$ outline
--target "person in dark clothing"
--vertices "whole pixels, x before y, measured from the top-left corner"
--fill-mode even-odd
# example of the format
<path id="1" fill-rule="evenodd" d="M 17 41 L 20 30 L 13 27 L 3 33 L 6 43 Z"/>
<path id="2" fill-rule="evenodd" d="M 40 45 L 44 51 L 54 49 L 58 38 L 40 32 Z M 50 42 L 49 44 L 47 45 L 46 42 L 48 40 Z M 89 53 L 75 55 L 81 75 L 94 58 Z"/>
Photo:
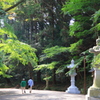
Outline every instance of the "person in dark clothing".
<path id="1" fill-rule="evenodd" d="M 22 92 L 22 94 L 27 92 L 25 90 L 26 88 L 26 82 L 24 78 L 23 78 L 20 84 Z"/>

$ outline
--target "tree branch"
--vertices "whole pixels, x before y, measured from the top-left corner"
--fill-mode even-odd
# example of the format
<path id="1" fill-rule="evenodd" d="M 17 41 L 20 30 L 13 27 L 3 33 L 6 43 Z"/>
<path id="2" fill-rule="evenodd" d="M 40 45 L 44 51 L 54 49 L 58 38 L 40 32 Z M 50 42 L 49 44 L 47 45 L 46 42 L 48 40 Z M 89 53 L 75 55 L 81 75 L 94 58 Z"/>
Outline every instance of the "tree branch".
<path id="1" fill-rule="evenodd" d="M 14 5 L 4 10 L 6 12 L 14 8 L 20 4 L 21 3 L 25 1 L 26 0 L 22 0 L 18 2 Z"/>

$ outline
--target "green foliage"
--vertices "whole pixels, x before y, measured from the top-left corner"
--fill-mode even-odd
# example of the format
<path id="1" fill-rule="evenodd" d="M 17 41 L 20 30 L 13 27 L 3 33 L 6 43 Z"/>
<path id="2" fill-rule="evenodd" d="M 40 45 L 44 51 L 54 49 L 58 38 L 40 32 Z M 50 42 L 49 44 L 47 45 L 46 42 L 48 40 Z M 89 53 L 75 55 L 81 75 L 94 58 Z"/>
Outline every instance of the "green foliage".
<path id="1" fill-rule="evenodd" d="M 45 69 L 49 70 L 47 69 L 51 70 L 54 69 L 54 68 L 57 63 L 58 62 L 53 62 L 49 64 L 42 64 L 37 66 L 34 70 L 45 70 L 43 69 L 47 70 Z"/>
<path id="2" fill-rule="evenodd" d="M 4 77 L 11 77 L 11 75 L 7 75 L 6 72 L 7 72 L 9 68 L 6 66 L 6 62 L 4 61 L 6 61 L 8 57 L 4 55 L 6 54 L 2 51 L 0 51 L 0 75 L 2 75 Z"/>
<path id="3" fill-rule="evenodd" d="M 73 36 L 74 38 L 74 40 L 72 44 L 71 42 L 70 49 L 71 53 L 74 54 L 73 56 L 75 57 L 74 55 L 81 53 L 81 52 L 86 51 L 87 51 L 89 47 L 90 49 L 91 44 L 93 46 L 94 43 L 93 42 L 96 37 L 97 39 L 98 33 L 99 35 L 100 25 L 99 26 L 100 18 L 99 20 L 100 13 L 98 4 L 99 0 L 95 1 L 96 0 L 87 0 L 89 1 L 83 0 L 85 1 L 81 0 L 68 0 L 70 1 L 66 1 L 65 5 L 63 6 L 62 10 L 66 16 L 66 14 L 69 14 L 72 18 L 70 19 L 74 19 L 74 23 L 71 25 L 70 26 L 70 36 Z M 87 62 L 89 65 L 87 66 L 89 66 L 91 61 L 87 60 L 86 64 Z M 94 4 L 95 6 L 95 7 L 93 6 Z M 89 55 L 91 56 L 90 53 Z M 96 23 L 97 23 L 98 23 L 97 25 Z M 76 58 L 78 58 L 77 56 Z M 91 37 L 93 38 L 90 38 Z M 89 59 L 89 56 L 88 57 Z"/>
<path id="4" fill-rule="evenodd" d="M 22 17 L 22 15 L 25 17 L 21 18 L 21 22 L 23 20 L 27 22 L 36 21 L 40 20 L 40 18 L 39 18 L 41 15 L 40 10 L 41 12 L 40 3 L 36 3 L 35 1 L 31 0 L 30 1 L 26 1 L 26 3 L 21 6 L 20 7 L 20 8 L 17 8 L 19 9 L 15 11 L 18 16 L 21 17 Z M 31 18 L 32 14 L 34 17 Z M 21 11 L 20 9 L 21 8 Z M 19 20 L 20 20 L 20 19 L 19 18 Z"/>
<path id="5" fill-rule="evenodd" d="M 49 77 L 45 77 L 44 80 L 50 80 L 51 78 L 51 76 L 47 76 Z"/>
<path id="6" fill-rule="evenodd" d="M 93 45 L 93 39 L 93 35 L 95 35 L 94 30 L 98 31 L 100 30 L 99 19 L 99 11 L 94 14 L 95 11 L 98 10 L 99 6 L 99 0 L 95 1 L 96 0 L 87 0 L 89 1 L 83 0 L 67 0 L 65 4 L 62 9 L 65 14 L 64 16 L 61 12 L 61 8 L 65 1 L 66 0 L 55 0 L 51 2 L 52 1 L 44 0 L 26 0 L 23 4 L 19 5 L 14 13 L 16 13 L 15 20 L 11 20 L 9 21 L 12 25 L 12 27 L 5 23 L 5 27 L 0 28 L 0 40 L 2 40 L 2 43 L 0 43 L 1 52 L 3 50 L 5 54 L 5 56 L 8 56 L 8 58 L 5 62 L 7 63 L 4 65 L 9 65 L 9 68 L 13 68 L 13 66 L 17 66 L 20 62 L 24 65 L 28 65 L 26 64 L 31 63 L 31 65 L 36 67 L 35 71 L 36 70 L 41 70 L 43 76 L 45 74 L 52 75 L 54 69 L 56 73 L 56 74 L 63 73 L 65 74 L 66 66 L 72 58 L 76 61 L 75 66 L 82 66 L 82 67 L 79 69 L 83 71 L 82 61 L 84 60 L 84 57 L 80 57 L 79 55 L 80 53 L 85 51 Z M 12 1 L 7 0 L 6 2 L 7 2 L 8 3 L 2 2 L 3 7 L 0 8 L 6 9 L 7 8 L 18 1 L 20 0 Z M 38 50 L 37 55 L 41 57 L 40 58 L 38 63 L 42 65 L 36 66 L 37 65 L 38 60 L 35 53 L 36 51 L 37 50 L 26 44 L 27 43 L 28 43 L 34 47 L 38 48 Z M 86 64 L 87 62 L 87 66 L 89 66 L 92 58 L 92 57 L 90 54 L 85 58 L 87 59 Z M 73 25 L 70 25 L 70 20 L 74 18 L 74 22 Z M 20 42 L 17 38 L 13 33 L 16 33 L 18 36 L 18 39 L 25 42 Z M 92 30 L 92 26 L 92 21 L 94 26 Z M 0 9 L 1 12 L 5 10 Z M 91 21 L 91 17 L 92 15 L 93 19 Z M 8 15 L 12 13 L 10 12 L 9 11 Z M 14 26 L 14 31 L 13 29 Z M 7 38 L 4 37 L 6 36 Z M 95 36 L 94 39 L 96 38 Z"/>
<path id="7" fill-rule="evenodd" d="M 97 23 L 97 22 L 100 17 L 100 10 L 96 11 L 93 15 L 91 19 L 93 20 L 93 24 Z"/>
<path id="8" fill-rule="evenodd" d="M 76 36 L 78 38 L 82 37 L 87 35 L 87 33 L 90 34 L 90 30 L 84 30 L 84 27 L 82 27 L 83 23 L 79 22 L 74 22 L 73 25 L 70 25 L 70 36 Z M 87 19 L 86 17 L 85 20 Z M 81 16 L 80 18 L 82 18 Z"/>
<path id="9" fill-rule="evenodd" d="M 35 49 L 28 45 L 17 40 L 9 39 L 7 39 L 4 43 L 0 43 L 0 47 L 1 49 L 0 48 L 1 52 L 3 49 L 6 54 L 10 54 L 9 57 L 8 61 L 9 59 L 9 61 L 13 59 L 17 60 L 21 63 L 25 65 L 29 63 L 29 62 L 33 65 L 31 66 L 35 66 L 37 61 L 38 61 L 35 53 L 36 49 Z"/>
<path id="10" fill-rule="evenodd" d="M 100 54 L 96 55 L 98 56 L 95 56 L 92 62 L 92 67 L 95 67 L 100 68 L 99 65 L 100 67 Z"/>
<path id="11" fill-rule="evenodd" d="M 8 21 L 6 20 L 5 19 L 4 23 L 4 26 L 6 27 L 0 28 L 0 35 L 3 35 L 4 37 L 5 34 L 9 36 L 7 37 L 10 38 L 17 39 L 16 35 L 14 33 L 13 27 L 12 27 L 7 23 L 5 21 Z"/>
<path id="12" fill-rule="evenodd" d="M 96 3 L 100 1 L 98 0 L 99 1 L 91 0 L 93 1 L 89 0 L 88 1 L 86 0 L 82 1 L 84 0 L 68 0 L 70 1 L 66 1 L 66 3 L 62 9 L 63 10 L 65 14 L 68 13 L 73 15 L 79 13 L 83 12 L 86 13 L 86 12 L 91 10 L 92 12 L 96 11 L 95 8 L 98 8 L 93 6 L 94 4 L 98 4 Z M 67 12 L 66 12 L 66 11 L 67 11 Z"/>
<path id="13" fill-rule="evenodd" d="M 71 13 L 71 14 L 74 14 L 77 13 L 78 10 L 82 9 L 83 3 L 84 1 L 82 2 L 82 0 L 69 0 L 69 1 L 67 1 L 62 9 L 66 15 L 66 13 L 69 13 L 70 14 Z M 88 2 L 88 1 L 87 1 Z M 66 12 L 67 11 L 67 12 Z"/>
<path id="14" fill-rule="evenodd" d="M 56 73 L 56 74 L 63 73 L 66 68 L 67 64 L 64 68 L 64 66 L 57 68 Z"/>
<path id="15" fill-rule="evenodd" d="M 7 59 L 3 60 L 5 61 L 0 63 L 1 64 L 0 68 L 1 66 L 1 72 L 0 74 L 5 76 L 8 77 L 9 77 L 9 75 L 7 76 L 5 73 L 4 75 L 4 71 L 6 74 L 6 72 L 8 68 L 12 68 L 13 65 L 13 68 L 16 64 L 16 67 L 19 63 L 22 63 L 24 65 L 28 65 L 29 62 L 32 66 L 36 66 L 38 61 L 36 54 L 35 55 L 36 50 L 37 49 L 33 48 L 29 45 L 19 41 L 14 33 L 14 30 L 13 29 L 9 24 L 5 23 L 4 25 L 6 26 L 0 29 L 1 35 L 1 40 L 2 40 L 0 44 L 0 52 L 5 52 L 3 53 L 6 58 L 7 55 Z M 3 37 L 6 35 L 6 38 Z M 17 63 L 15 64 L 14 63 L 15 61 Z"/>
<path id="16" fill-rule="evenodd" d="M 78 42 L 71 44 L 69 48 L 70 52 L 74 52 L 78 50 L 79 47 L 82 43 L 83 39 L 80 39 Z"/>
<path id="17" fill-rule="evenodd" d="M 0 1 L 0 5 L 1 11 L 0 9 L 1 14 L 0 12 L 1 16 L 3 14 L 5 14 L 5 10 L 9 8 L 18 2 L 22 0 L 2 0 Z M 13 11 L 17 8 L 13 7 L 14 8 L 10 9 L 9 13 L 15 12 Z"/>
<path id="18" fill-rule="evenodd" d="M 82 27 L 81 27 L 79 22 L 74 22 L 73 25 L 70 25 L 70 35 L 73 36 L 76 34 L 74 32 L 78 30 L 82 30 Z"/>
<path id="19" fill-rule="evenodd" d="M 65 14 L 67 13 L 73 16 L 74 20 L 75 21 L 73 25 L 70 26 L 70 35 L 73 36 L 77 37 L 78 38 L 87 36 L 87 34 L 93 34 L 93 36 L 97 36 L 94 34 L 97 34 L 96 31 L 97 30 L 99 29 L 99 25 L 96 25 L 98 26 L 92 28 L 91 26 L 92 26 L 97 23 L 98 18 L 100 14 L 99 12 L 100 12 L 99 10 L 97 10 L 98 8 L 98 4 L 96 3 L 99 2 L 94 0 L 90 1 L 92 0 L 85 1 L 87 0 L 82 1 L 84 0 L 69 0 L 69 2 L 68 0 L 62 9 Z M 96 7 L 92 6 L 94 5 L 97 5 Z M 91 20 L 91 19 L 93 20 L 93 25 Z M 92 19 L 91 17 L 92 15 Z"/>
<path id="20" fill-rule="evenodd" d="M 39 70 L 42 72 L 43 80 L 50 80 L 52 77 L 52 70 L 54 69 L 58 62 L 54 62 L 56 61 L 52 62 L 48 64 L 42 64 L 37 66 L 34 70 L 38 71 Z"/>
<path id="21" fill-rule="evenodd" d="M 43 49 L 43 54 L 44 52 L 45 56 L 41 57 L 41 61 L 42 60 L 46 58 L 50 58 L 54 57 L 54 56 L 59 54 L 63 52 L 67 52 L 68 50 L 69 49 L 65 47 L 55 46 L 54 47 L 48 48 L 44 50 Z"/>
<path id="22" fill-rule="evenodd" d="M 2 7 L 0 6 L 0 13 L 3 13 L 4 15 L 5 11 L 2 9 Z M 0 4 L 1 5 L 1 4 Z"/>
<path id="23" fill-rule="evenodd" d="M 99 35 L 100 29 L 100 10 L 99 10 L 95 12 L 91 18 L 91 19 L 93 22 L 92 26 L 93 26 L 91 29 L 91 31 L 94 31 L 98 37 L 100 34 Z"/>

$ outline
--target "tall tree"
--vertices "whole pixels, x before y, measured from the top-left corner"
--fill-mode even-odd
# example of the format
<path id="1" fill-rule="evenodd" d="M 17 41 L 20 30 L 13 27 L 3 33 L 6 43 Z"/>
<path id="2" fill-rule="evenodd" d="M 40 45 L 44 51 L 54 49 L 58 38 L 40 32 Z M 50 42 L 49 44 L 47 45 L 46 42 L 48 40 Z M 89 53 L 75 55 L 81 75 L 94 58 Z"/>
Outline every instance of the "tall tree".
<path id="1" fill-rule="evenodd" d="M 88 51 L 88 49 L 94 46 L 95 45 L 95 41 L 96 39 L 99 35 L 99 34 L 96 28 L 92 27 L 95 26 L 96 22 L 94 23 L 92 19 L 94 18 L 92 17 L 95 12 L 99 10 L 99 0 L 95 1 L 96 0 L 87 0 L 89 1 L 83 0 L 68 0 L 70 1 L 66 1 L 66 3 L 63 7 L 62 9 L 64 13 L 64 14 L 68 14 L 72 17 L 71 18 L 74 22 L 74 23 L 70 25 L 70 34 L 69 34 L 72 38 L 73 36 L 73 40 L 70 46 L 70 51 L 73 55 L 75 59 L 75 55 L 77 59 L 78 62 L 79 56 L 79 55 L 83 53 L 86 54 L 86 60 L 85 58 L 87 65 L 87 67 L 85 67 L 89 70 L 91 65 L 90 64 L 93 57 L 93 55 L 91 55 Z M 79 60 L 79 62 L 81 61 L 83 60 Z"/>
<path id="2" fill-rule="evenodd" d="M 81 50 L 81 52 L 86 50 L 92 46 L 93 46 L 95 42 L 93 41 L 98 37 L 97 33 L 92 30 L 91 31 L 93 21 L 91 19 L 92 15 L 99 9 L 97 2 L 99 1 L 90 0 L 86 1 L 78 0 L 69 0 L 64 6 L 62 10 L 66 13 L 70 14 L 70 15 L 74 21 L 73 25 L 70 25 L 70 35 L 73 36 L 75 37 L 73 38 L 75 38 L 73 43 L 75 43 L 76 41 L 76 43 L 81 40 L 82 41 L 79 48 L 78 47 L 80 53 Z M 88 45 L 87 43 L 88 40 Z M 97 6 L 94 6 L 95 5 Z"/>
<path id="3" fill-rule="evenodd" d="M 61 9 L 65 0 L 61 1 L 57 0 L 53 0 L 52 2 L 47 0 L 39 0 L 35 1 L 32 0 L 28 1 L 27 1 L 23 4 L 18 6 L 18 9 L 16 11 L 16 21 L 12 24 L 15 30 L 15 33 L 21 41 L 27 42 L 29 44 L 33 47 L 37 48 L 38 49 L 38 53 L 37 54 L 39 58 L 42 54 L 42 50 L 47 49 L 45 48 L 50 48 L 57 45 L 63 46 L 61 45 L 66 46 L 70 44 L 70 43 L 68 39 L 70 38 L 68 34 L 70 20 L 70 16 L 68 15 L 63 16 Z M 46 63 L 50 63 L 54 60 L 53 59 L 49 61 L 47 60 L 43 62 L 39 62 L 39 64 Z M 55 70 L 54 72 L 54 79 L 55 77 Z"/>

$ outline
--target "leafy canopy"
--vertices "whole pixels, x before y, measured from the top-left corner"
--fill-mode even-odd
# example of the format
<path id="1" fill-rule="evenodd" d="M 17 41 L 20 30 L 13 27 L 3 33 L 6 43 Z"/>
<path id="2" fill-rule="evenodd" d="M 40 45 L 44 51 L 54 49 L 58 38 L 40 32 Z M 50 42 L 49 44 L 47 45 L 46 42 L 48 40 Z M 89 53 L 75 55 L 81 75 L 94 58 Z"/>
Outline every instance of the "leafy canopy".
<path id="1" fill-rule="evenodd" d="M 5 23 L 3 28 L 2 26 L 0 29 L 0 36 L 1 34 L 0 40 L 1 38 L 0 47 L 0 52 L 3 52 L 4 56 L 3 54 L 4 58 L 7 56 L 7 60 L 6 58 L 3 63 L 2 59 L 3 59 L 1 55 L 0 59 L 1 57 L 0 61 L 1 59 L 0 66 L 1 64 L 0 69 L 1 72 L 0 73 L 2 75 L 4 71 L 3 69 L 5 69 L 5 73 L 9 67 L 10 68 L 9 66 L 15 66 L 15 64 L 11 62 L 16 61 L 17 61 L 17 62 L 16 66 L 17 65 L 20 63 L 24 64 L 22 65 L 27 65 L 29 62 L 32 66 L 36 66 L 37 64 L 38 59 L 37 58 L 36 53 L 35 55 L 36 50 L 37 49 L 33 48 L 29 45 L 19 41 L 14 33 L 13 29 L 9 24 Z M 5 37 L 6 35 L 6 39 Z"/>

